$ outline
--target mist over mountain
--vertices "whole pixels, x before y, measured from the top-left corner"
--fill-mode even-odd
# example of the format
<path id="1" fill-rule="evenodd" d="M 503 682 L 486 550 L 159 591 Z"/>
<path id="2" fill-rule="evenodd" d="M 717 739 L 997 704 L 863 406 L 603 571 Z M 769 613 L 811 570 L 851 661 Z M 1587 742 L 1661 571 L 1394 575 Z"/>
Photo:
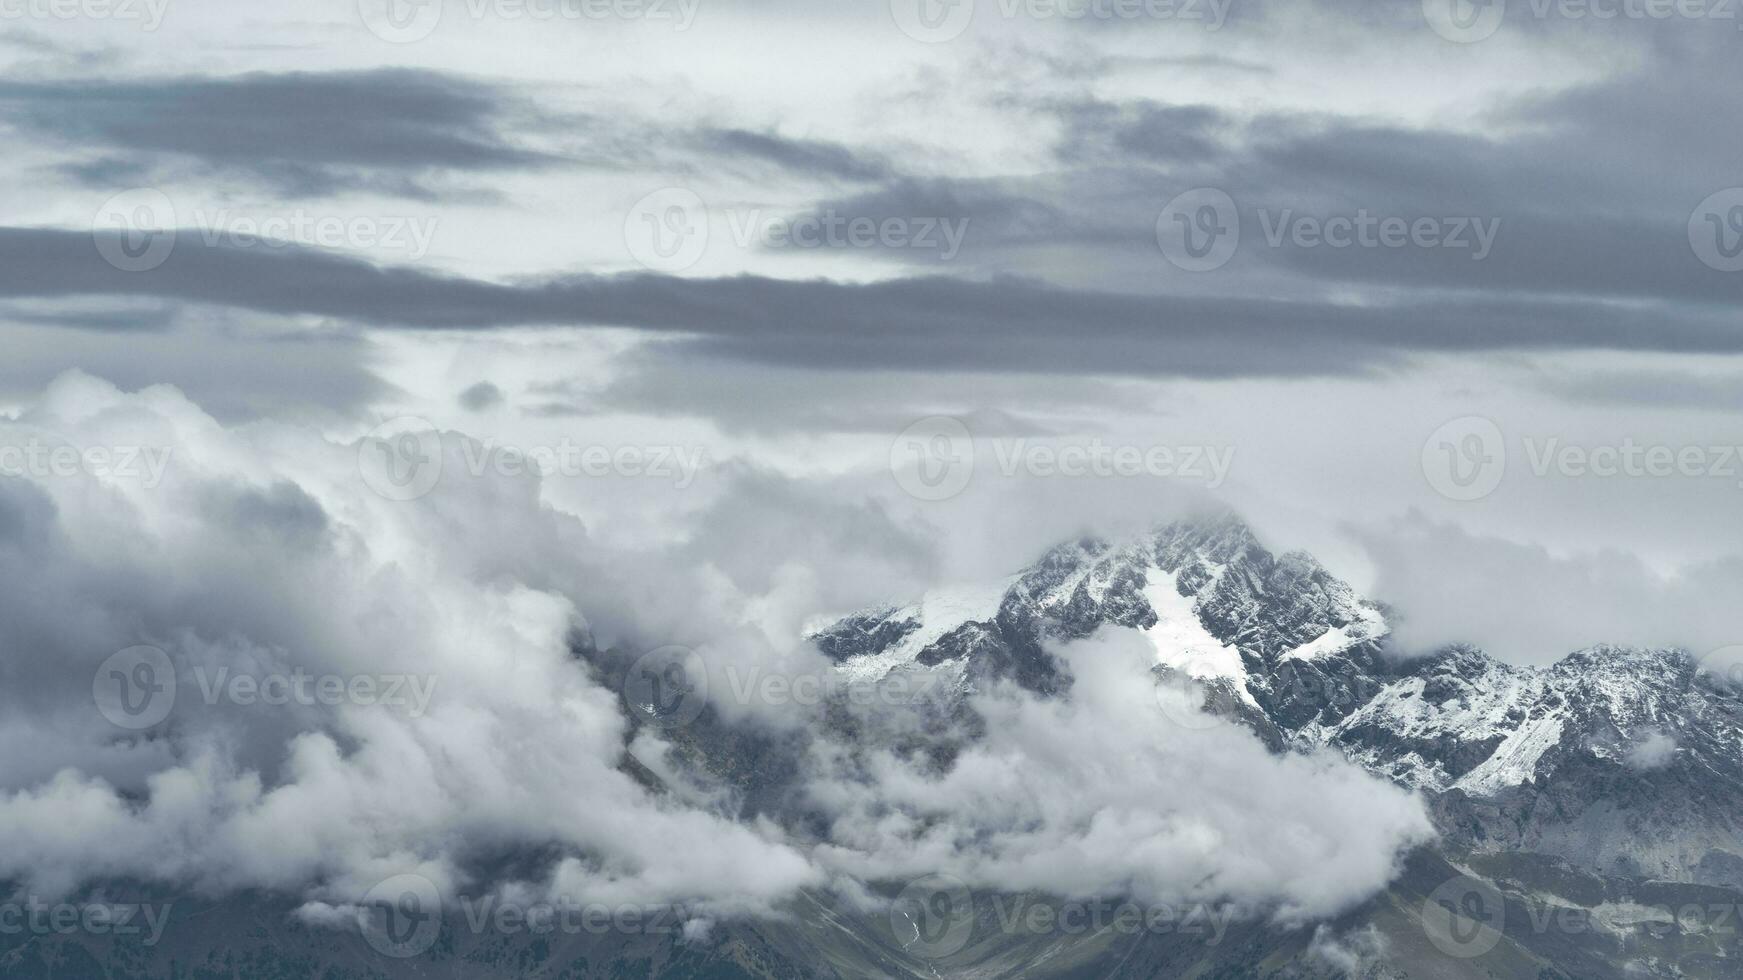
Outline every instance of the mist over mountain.
<path id="1" fill-rule="evenodd" d="M 1582 980 L 1743 976 L 1743 521 L 1743 331 L 1743 71 L 1737 10 L 1721 0 L 297 0 L 0 0 L 0 732 L 0 980 L 1157 980 Z"/>

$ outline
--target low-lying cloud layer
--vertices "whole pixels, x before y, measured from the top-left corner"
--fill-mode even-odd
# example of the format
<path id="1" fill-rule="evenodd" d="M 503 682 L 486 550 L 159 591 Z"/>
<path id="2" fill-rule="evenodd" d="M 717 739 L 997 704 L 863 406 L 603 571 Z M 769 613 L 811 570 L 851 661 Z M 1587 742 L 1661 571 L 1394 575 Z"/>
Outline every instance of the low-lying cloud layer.
<path id="1" fill-rule="evenodd" d="M 862 580 L 925 561 L 877 511 L 808 505 L 800 488 L 784 511 L 798 526 L 773 554 L 734 567 L 733 557 L 764 518 L 747 512 L 670 552 L 606 553 L 574 518 L 541 503 L 535 479 L 451 479 L 415 501 L 393 501 L 369 488 L 358 459 L 381 445 L 275 421 L 225 427 L 168 386 L 127 394 L 89 375 L 66 374 L 4 429 L 7 444 L 44 446 L 37 468 L 0 484 L 0 568 L 15 587 L 3 601 L 5 738 L 37 751 L 9 753 L 0 777 L 0 831 L 10 842 L 0 877 L 48 893 L 115 878 L 154 880 L 208 892 L 261 887 L 341 910 L 391 875 L 419 873 L 445 892 L 509 884 L 479 877 L 502 854 L 547 853 L 560 857 L 524 884 L 587 902 L 680 902 L 706 916 L 767 913 L 804 888 L 950 872 L 976 887 L 1236 901 L 1291 915 L 1329 915 L 1386 883 L 1399 851 L 1429 834 L 1419 803 L 1340 760 L 1271 756 L 1242 728 L 1182 732 L 1155 706 L 1142 645 L 1111 635 L 1062 651 L 1080 680 L 1069 704 L 1006 691 L 977 699 L 988 733 L 943 774 L 873 751 L 869 768 L 842 767 L 844 746 L 815 738 L 803 784 L 814 805 L 833 816 L 820 840 L 768 819 L 746 821 L 686 792 L 653 793 L 624 771 L 632 730 L 617 693 L 572 652 L 577 634 L 644 644 L 682 620 L 709 669 L 750 668 L 792 677 L 828 669 L 799 636 L 799 621 L 846 596 L 817 584 L 838 570 Z M 726 722 L 764 728 L 808 724 L 807 710 L 746 702 Z M 149 480 L 121 458 L 129 448 L 151 447 L 169 462 Z M 644 729 L 633 752 L 657 763 L 667 755 L 660 734 Z M 447 434 L 442 451 L 459 466 L 463 436 Z"/>
<path id="2" fill-rule="evenodd" d="M 1076 680 L 1069 701 L 1048 701 L 1025 696 L 985 697 L 974 702 L 987 719 L 988 736 L 966 750 L 940 779 L 917 778 L 889 754 L 873 757 L 869 785 L 843 779 L 814 788 L 827 811 L 835 815 L 825 853 L 862 877 L 891 878 L 945 872 L 986 888 L 1093 897 L 1115 892 L 1153 903 L 1230 900 L 1248 909 L 1270 908 L 1283 918 L 1328 915 L 1356 903 L 1390 881 L 1402 850 L 1433 836 L 1422 804 L 1407 792 L 1370 777 L 1338 756 L 1272 756 L 1252 734 L 1237 726 L 1184 727 L 1160 709 L 1149 675 L 1154 649 L 1135 631 L 1109 630 L 1058 651 Z"/>
<path id="3" fill-rule="evenodd" d="M 1476 645 L 1509 663 L 1549 664 L 1574 651 L 1601 644 L 1684 648 L 1698 657 L 1739 643 L 1743 629 L 1730 598 L 1743 588 L 1743 564 L 1734 559 L 1703 562 L 1667 572 L 1653 569 L 1631 553 L 1597 550 L 1555 555 L 1542 546 L 1471 533 L 1455 525 L 1436 523 L 1418 513 L 1360 533 L 1377 568 L 1375 594 L 1396 605 L 1400 613 L 1394 637 L 1407 653 L 1423 653 L 1455 642 Z"/>

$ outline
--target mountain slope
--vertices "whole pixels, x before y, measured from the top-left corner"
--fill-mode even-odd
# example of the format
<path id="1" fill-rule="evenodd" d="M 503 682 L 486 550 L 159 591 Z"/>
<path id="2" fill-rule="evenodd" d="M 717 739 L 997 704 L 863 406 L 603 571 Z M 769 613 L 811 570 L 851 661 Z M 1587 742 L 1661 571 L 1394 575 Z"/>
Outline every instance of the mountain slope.
<path id="1" fill-rule="evenodd" d="M 1226 516 L 1173 523 L 1125 543 L 1086 538 L 1062 544 L 1010 579 L 985 588 L 930 595 L 919 603 L 853 615 L 815 634 L 818 645 L 851 677 L 877 677 L 899 669 L 950 669 L 972 684 L 1003 675 L 1037 691 L 1056 694 L 1070 685 L 1045 647 L 1111 627 L 1138 630 L 1155 648 L 1158 674 L 1190 677 L 1212 709 L 1247 724 L 1276 749 L 1333 747 L 1373 772 L 1430 796 L 1440 828 L 1456 846 L 1482 851 L 1525 850 L 1559 857 L 1586 872 L 1743 887 L 1743 702 L 1736 691 L 1700 673 L 1684 652 L 1600 646 L 1570 654 L 1547 669 L 1507 665 L 1470 648 L 1453 648 L 1416 660 L 1400 660 L 1382 647 L 1388 631 L 1383 607 L 1361 597 L 1304 553 L 1272 555 L 1237 518 Z"/>
<path id="2" fill-rule="evenodd" d="M 856 727 L 876 719 L 825 713 L 834 735 L 926 756 L 941 770 L 950 766 L 956 739 L 979 739 L 964 693 L 1000 677 L 1051 697 L 1069 697 L 1073 680 L 1048 651 L 1053 644 L 1111 628 L 1137 631 L 1151 644 L 1158 679 L 1188 685 L 1212 712 L 1249 727 L 1276 752 L 1331 750 L 1425 796 L 1442 839 L 1411 853 L 1391 885 L 1333 921 L 1301 924 L 1181 908 L 1158 928 L 1120 929 L 1115 918 L 1081 930 L 1057 913 L 1036 929 L 1028 912 L 1068 906 L 1059 896 L 962 891 L 970 912 L 961 942 L 930 948 L 913 918 L 872 901 L 807 890 L 771 918 L 717 921 L 704 937 L 666 928 L 537 930 L 448 907 L 428 947 L 404 959 L 380 954 L 364 930 L 307 927 L 283 896 L 252 894 L 215 899 L 103 885 L 102 896 L 175 903 L 160 945 L 84 933 L 0 932 L 0 976 L 69 980 L 166 980 L 183 977 L 470 978 L 1025 978 L 1457 978 L 1479 976 L 1517 980 L 1737 977 L 1743 956 L 1743 700 L 1677 651 L 1594 646 L 1542 669 L 1507 665 L 1466 647 L 1405 661 L 1387 649 L 1387 613 L 1301 553 L 1272 555 L 1239 520 L 1226 516 L 1167 525 L 1128 542 L 1084 538 L 1062 544 L 1010 578 L 847 617 L 814 636 L 845 676 L 864 681 L 911 670 L 944 674 L 950 703 L 918 707 L 950 715 L 906 720 L 898 733 Z M 713 780 L 740 817 L 793 818 L 792 779 L 803 763 L 799 738 L 732 726 L 708 706 L 694 722 L 662 733 L 688 775 Z M 575 653 L 618 689 L 624 653 L 587 648 Z M 679 791 L 626 756 L 625 766 L 657 792 Z M 870 883 L 887 900 L 905 883 Z"/>

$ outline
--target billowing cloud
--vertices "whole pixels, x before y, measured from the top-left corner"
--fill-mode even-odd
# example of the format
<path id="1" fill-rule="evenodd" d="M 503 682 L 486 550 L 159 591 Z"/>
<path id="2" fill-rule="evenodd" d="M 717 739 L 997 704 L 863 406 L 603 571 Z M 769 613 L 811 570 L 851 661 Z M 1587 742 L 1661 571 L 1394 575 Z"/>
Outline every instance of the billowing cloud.
<path id="1" fill-rule="evenodd" d="M 1601 548 L 1559 555 L 1540 545 L 1469 532 L 1456 524 L 1435 522 L 1417 513 L 1384 525 L 1355 531 L 1376 566 L 1375 594 L 1396 606 L 1399 616 L 1394 636 L 1406 652 L 1420 653 L 1453 643 L 1472 644 L 1513 663 L 1547 664 L 1577 650 L 1603 643 L 1649 647 L 1680 646 L 1699 656 L 1740 642 L 1743 624 L 1728 597 L 1743 587 L 1743 563 L 1726 558 L 1664 571 L 1650 567 L 1635 554 Z"/>
<path id="2" fill-rule="evenodd" d="M 34 137 L 87 153 L 69 172 L 98 187 L 145 183 L 167 165 L 192 165 L 206 172 L 264 182 L 288 197 L 324 196 L 370 189 L 396 196 L 428 198 L 434 193 L 427 179 L 452 172 L 488 172 L 549 166 L 554 158 L 517 146 L 502 130 L 515 111 L 513 98 L 492 87 L 433 72 L 386 68 L 372 71 L 69 81 L 0 81 L 0 117 Z"/>
<path id="3" fill-rule="evenodd" d="M 0 830 L 14 841 L 0 875 L 51 892 L 109 876 L 159 880 L 216 891 L 251 886 L 353 901 L 386 875 L 417 872 L 449 890 L 466 884 L 469 864 L 504 850 L 558 846 L 591 869 L 565 879 L 574 890 L 641 892 L 644 901 L 692 901 L 738 910 L 761 907 L 820 877 L 803 853 L 746 827 L 656 798 L 619 768 L 627 736 L 616 692 L 599 687 L 570 655 L 570 636 L 587 621 L 564 591 L 536 583 L 529 567 L 588 547 L 579 523 L 539 506 L 532 481 L 450 479 L 416 503 L 382 497 L 360 477 L 359 455 L 372 447 L 275 422 L 227 430 L 167 386 L 129 395 L 86 375 L 66 375 L 5 431 L 10 453 L 5 461 L 27 478 L 0 481 L 0 561 L 9 580 L 37 583 L 3 599 L 7 729 L 55 733 L 58 749 L 46 758 L 10 754 L 0 778 Z M 136 727 L 123 704 L 165 707 L 161 721 Z M 156 662 L 111 659 L 144 643 L 163 652 Z M 499 515 L 487 532 L 465 529 L 483 512 Z M 442 446 L 457 469 L 463 456 L 453 436 Z"/>
<path id="4" fill-rule="evenodd" d="M 1255 915 L 1328 916 L 1359 901 L 1390 880 L 1402 851 L 1433 836 L 1421 801 L 1333 756 L 1273 756 L 1251 732 L 1237 726 L 1183 727 L 1165 713 L 1148 678 L 1154 651 L 1136 632 L 1110 630 L 1058 650 L 1075 679 L 1070 700 L 1051 701 L 1010 693 L 975 700 L 988 725 L 986 738 L 966 748 L 947 772 L 929 777 L 883 753 L 864 764 L 872 779 L 825 781 L 812 788 L 822 808 L 834 816 L 826 858 L 870 878 L 946 873 L 978 887 L 996 890 L 1034 890 L 1074 897 L 1125 894 L 1158 903 L 1231 900 Z"/>
<path id="5" fill-rule="evenodd" d="M 742 696 L 721 723 L 793 731 L 803 766 L 788 774 L 830 821 L 822 839 L 774 814 L 742 821 L 675 775 L 672 794 L 655 793 L 625 771 L 626 751 L 672 775 L 665 734 L 631 727 L 612 681 L 574 656 L 576 642 L 642 648 L 661 636 L 694 646 L 724 696 L 758 673 L 790 679 L 830 669 L 800 635 L 809 616 L 923 572 L 931 557 L 922 536 L 876 506 L 848 507 L 784 478 L 744 473 L 740 491 L 720 497 L 681 543 L 626 552 L 596 545 L 577 519 L 541 504 L 539 481 L 468 473 L 466 437 L 451 432 L 421 447 L 440 454 L 443 475 L 419 497 L 371 460 L 394 445 L 269 420 L 226 428 L 169 386 L 130 394 L 78 373 L 63 376 L 3 430 L 25 479 L 0 482 L 0 571 L 29 586 L 3 598 L 0 673 L 10 744 L 50 746 L 42 755 L 9 754 L 0 775 L 0 830 L 11 842 L 0 875 L 49 893 L 122 876 L 216 892 L 257 887 L 307 897 L 311 916 L 345 908 L 386 877 L 415 872 L 447 892 L 498 885 L 479 870 L 504 853 L 539 852 L 555 859 L 520 885 L 598 902 L 681 902 L 705 916 L 766 913 L 803 887 L 947 871 L 986 888 L 1233 900 L 1290 915 L 1325 915 L 1386 884 L 1399 850 L 1427 838 L 1427 823 L 1416 800 L 1331 757 L 1274 757 L 1243 729 L 1183 733 L 1154 703 L 1143 643 L 1113 634 L 1062 651 L 1079 680 L 1071 702 L 1047 702 L 1006 690 L 974 700 L 987 732 L 943 773 L 895 758 L 883 744 L 851 745 L 817 722 L 825 704 L 773 704 Z M 842 754 L 869 751 L 869 768 L 841 767 Z"/>
<path id="6" fill-rule="evenodd" d="M 540 325 L 624 326 L 670 335 L 679 349 L 723 358 L 819 368 L 1020 370 L 1213 377 L 1348 375 L 1400 363 L 1413 354 L 1474 351 L 1623 350 L 1743 353 L 1743 339 L 1716 310 L 1650 313 L 1654 331 L 1640 330 L 1642 312 L 1593 301 L 1503 303 L 1484 299 L 1361 305 L 1295 300 L 1138 295 L 1081 291 L 1028 280 L 977 282 L 941 277 L 858 283 L 742 277 L 707 280 L 652 274 L 564 277 L 532 284 L 501 284 L 417 269 L 378 266 L 362 260 L 292 246 L 272 252 L 178 240 L 161 267 L 137 275 L 109 266 L 94 254 L 90 234 L 0 228 L 0 297 L 132 296 L 215 304 L 274 314 L 334 317 L 373 326 L 441 328 Z"/>

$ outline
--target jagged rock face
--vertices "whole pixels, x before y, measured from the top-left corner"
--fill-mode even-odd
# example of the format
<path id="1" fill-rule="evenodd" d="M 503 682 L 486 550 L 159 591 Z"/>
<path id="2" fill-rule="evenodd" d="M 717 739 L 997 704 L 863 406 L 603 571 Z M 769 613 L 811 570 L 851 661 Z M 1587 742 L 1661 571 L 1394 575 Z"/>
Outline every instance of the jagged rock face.
<path id="1" fill-rule="evenodd" d="M 931 594 L 915 605 L 864 612 L 844 619 L 813 636 L 820 649 L 852 673 L 883 672 L 909 662 L 929 666 L 958 662 L 967 672 L 1005 673 L 1037 691 L 1052 691 L 1061 682 L 1057 666 L 1043 648 L 1048 641 L 1081 638 L 1107 626 L 1153 631 L 1167 612 L 1174 625 L 1189 627 L 1188 646 L 1229 648 L 1221 658 L 1208 657 L 1209 649 L 1188 649 L 1193 656 L 1230 661 L 1222 676 L 1265 675 L 1280 658 L 1294 652 L 1310 657 L 1335 651 L 1385 632 L 1378 607 L 1364 601 L 1304 553 L 1274 557 L 1234 517 L 1171 524 L 1142 539 L 1117 545 L 1093 537 L 1058 545 L 991 595 L 972 591 Z"/>
<path id="2" fill-rule="evenodd" d="M 1743 887 L 1743 710 L 1737 692 L 1695 672 L 1692 662 L 1675 651 L 1644 651 L 1602 647 L 1577 653 L 1530 678 L 1508 710 L 1524 717 L 1495 753 L 1498 763 L 1486 763 L 1463 776 L 1436 804 L 1448 823 L 1483 835 L 1487 846 L 1553 854 L 1603 874 Z"/>
<path id="3" fill-rule="evenodd" d="M 503 977 L 909 978 L 1254 977 L 1277 979 L 1490 977 L 1529 980 L 1736 978 L 1743 947 L 1735 917 L 1743 884 L 1743 699 L 1697 673 L 1681 653 L 1600 647 L 1572 654 L 1551 668 L 1516 668 L 1463 648 L 1406 663 L 1382 649 L 1384 615 L 1304 555 L 1271 556 L 1239 522 L 1226 519 L 1165 527 L 1135 542 L 1070 541 L 1011 579 L 846 618 L 817 635 L 818 646 L 859 679 L 905 670 L 947 672 L 952 693 L 999 676 L 1048 692 L 1068 685 L 1046 645 L 1106 628 L 1139 630 L 1155 645 L 1158 674 L 1202 681 L 1207 708 L 1251 727 L 1276 751 L 1333 750 L 1424 794 L 1443 833 L 1443 846 L 1413 850 L 1389 888 L 1322 927 L 1330 937 L 1370 937 L 1359 974 L 1311 955 L 1321 930 L 1282 928 L 1265 918 L 1235 921 L 1219 943 L 1180 933 L 1031 932 L 999 928 L 992 903 L 1047 901 L 1048 896 L 977 893 L 974 942 L 939 960 L 911 951 L 886 910 L 808 890 L 773 920 L 721 921 L 706 944 L 665 933 L 481 934 L 462 911 L 450 911 L 431 950 L 406 960 L 380 957 L 356 933 L 309 929 L 291 914 L 294 903 L 261 894 L 213 901 L 190 895 L 157 948 L 115 947 L 105 937 L 0 935 L 0 977 L 168 980 L 189 975 L 352 978 Z M 691 777 L 744 818 L 793 814 L 792 782 L 804 745 L 785 735 L 732 727 L 708 707 L 695 721 L 663 733 Z M 949 698 L 910 706 L 922 717 L 894 719 L 831 705 L 822 725 L 844 743 L 875 745 L 945 770 L 957 743 L 985 737 L 969 702 Z M 1454 959 L 1435 947 L 1429 918 L 1447 884 L 1469 877 L 1494 885 L 1504 935 L 1479 959 Z M 585 646 L 575 652 L 618 689 L 630 654 Z M 663 778 L 626 757 L 625 771 L 653 787 Z M 105 887 L 110 898 L 151 898 Z"/>
<path id="4" fill-rule="evenodd" d="M 932 594 L 918 604 L 852 616 L 816 635 L 818 644 L 846 673 L 873 677 L 897 669 L 954 669 L 971 686 L 985 677 L 1009 677 L 1036 691 L 1054 693 L 1070 683 L 1045 648 L 1107 628 L 1140 630 L 1155 644 L 1159 673 L 1182 672 L 1204 685 L 1207 707 L 1246 724 L 1277 750 L 1334 748 L 1374 772 L 1428 795 L 1441 828 L 1457 847 L 1552 854 L 1592 873 L 1743 886 L 1743 697 L 1704 676 L 1681 651 L 1594 647 L 1545 668 L 1514 667 L 1464 647 L 1405 662 L 1382 647 L 1387 628 L 1382 607 L 1365 600 L 1304 553 L 1271 555 L 1239 520 L 1226 517 L 1170 524 L 1136 540 L 1116 543 L 1090 538 L 1059 545 L 1017 576 L 984 590 Z"/>

